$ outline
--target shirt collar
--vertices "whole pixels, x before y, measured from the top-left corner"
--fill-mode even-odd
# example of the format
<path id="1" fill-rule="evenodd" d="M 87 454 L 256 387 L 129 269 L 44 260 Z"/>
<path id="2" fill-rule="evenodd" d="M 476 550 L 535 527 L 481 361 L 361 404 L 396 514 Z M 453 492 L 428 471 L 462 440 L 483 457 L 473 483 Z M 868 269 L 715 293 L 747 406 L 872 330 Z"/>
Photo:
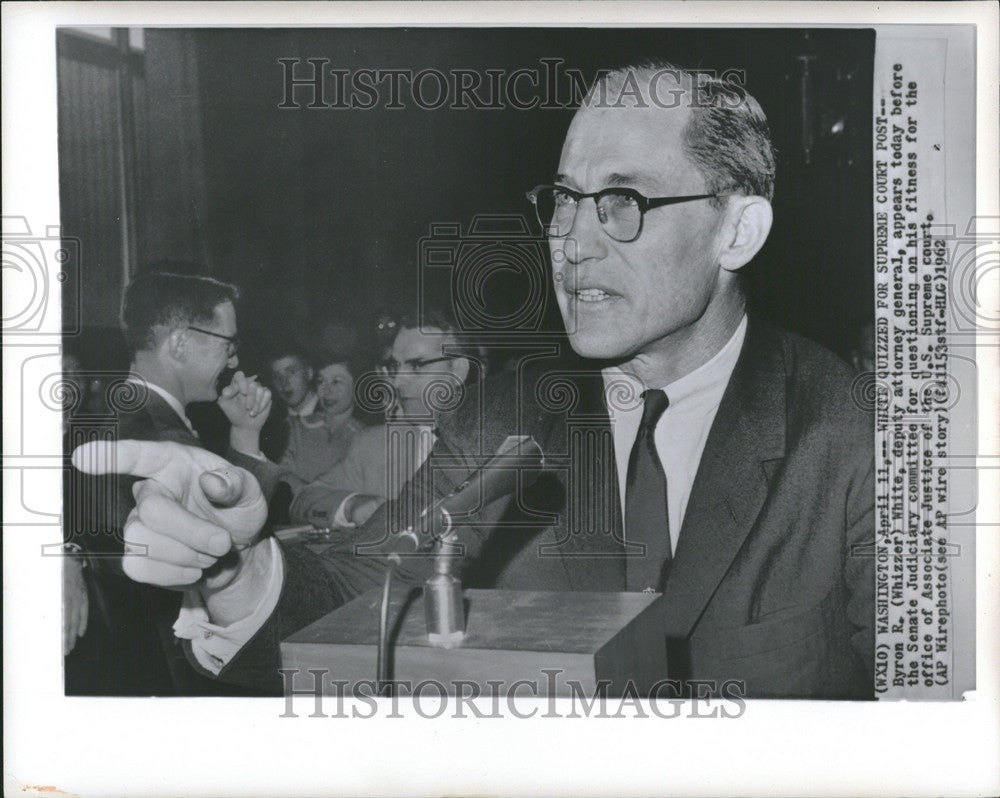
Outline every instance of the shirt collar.
<path id="1" fill-rule="evenodd" d="M 745 339 L 748 317 L 744 315 L 730 339 L 711 359 L 686 375 L 664 386 L 655 386 L 663 389 L 667 395 L 671 408 L 676 408 L 678 404 L 687 404 L 692 402 L 705 403 L 706 409 L 713 408 L 719 404 L 739 357 Z M 641 392 L 645 387 L 634 376 L 615 366 L 602 371 L 607 392 L 621 396 L 620 380 L 624 379 L 635 385 L 636 407 L 642 406 Z"/>
<path id="2" fill-rule="evenodd" d="M 288 415 L 304 418 L 311 415 L 315 412 L 318 401 L 318 396 L 311 392 L 297 410 L 288 407 Z"/>
<path id="3" fill-rule="evenodd" d="M 127 382 L 142 385 L 162 398 L 178 416 L 193 435 L 198 436 L 185 412 L 184 407 L 176 397 L 164 388 L 139 375 L 131 375 L 127 378 Z"/>
<path id="4" fill-rule="evenodd" d="M 672 405 L 694 399 L 700 400 L 711 394 L 718 394 L 716 404 L 718 404 L 737 362 L 745 337 L 747 325 L 747 318 L 745 314 L 732 337 L 709 361 L 688 374 L 665 386 L 661 386 L 667 394 Z"/>

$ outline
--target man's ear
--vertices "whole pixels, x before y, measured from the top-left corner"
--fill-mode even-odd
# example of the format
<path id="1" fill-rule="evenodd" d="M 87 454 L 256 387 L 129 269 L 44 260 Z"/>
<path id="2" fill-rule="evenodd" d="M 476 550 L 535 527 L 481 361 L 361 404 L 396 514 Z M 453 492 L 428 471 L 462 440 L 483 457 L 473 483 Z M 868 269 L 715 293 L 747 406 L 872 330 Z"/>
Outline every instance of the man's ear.
<path id="1" fill-rule="evenodd" d="M 161 348 L 167 355 L 170 359 L 180 362 L 184 362 L 188 356 L 190 344 L 190 335 L 188 331 L 181 328 L 175 328 L 168 333 L 160 344 Z"/>
<path id="2" fill-rule="evenodd" d="M 458 357 L 451 361 L 451 370 L 460 383 L 464 384 L 468 377 L 471 366 L 469 359 L 464 357 Z"/>
<path id="3" fill-rule="evenodd" d="M 731 196 L 727 207 L 724 231 L 729 240 L 724 242 L 719 258 L 720 267 L 733 273 L 746 265 L 758 252 L 766 240 L 773 222 L 773 214 L 770 202 L 762 197 L 756 196 Z"/>

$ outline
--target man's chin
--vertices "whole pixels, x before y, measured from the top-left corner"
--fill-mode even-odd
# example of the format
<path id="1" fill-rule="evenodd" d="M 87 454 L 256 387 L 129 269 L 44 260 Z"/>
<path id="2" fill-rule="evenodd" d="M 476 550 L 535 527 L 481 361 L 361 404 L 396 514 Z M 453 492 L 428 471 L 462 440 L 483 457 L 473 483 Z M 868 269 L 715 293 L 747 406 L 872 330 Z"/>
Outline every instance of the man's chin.
<path id="1" fill-rule="evenodd" d="M 608 330 L 578 330 L 568 336 L 569 342 L 573 350 L 583 358 L 597 360 L 619 360 L 627 356 L 629 350 L 613 337 L 608 335 Z"/>
<path id="2" fill-rule="evenodd" d="M 215 402 L 221 397 L 221 387 L 216 384 L 206 388 L 203 393 L 195 397 L 190 401 L 205 402 Z"/>

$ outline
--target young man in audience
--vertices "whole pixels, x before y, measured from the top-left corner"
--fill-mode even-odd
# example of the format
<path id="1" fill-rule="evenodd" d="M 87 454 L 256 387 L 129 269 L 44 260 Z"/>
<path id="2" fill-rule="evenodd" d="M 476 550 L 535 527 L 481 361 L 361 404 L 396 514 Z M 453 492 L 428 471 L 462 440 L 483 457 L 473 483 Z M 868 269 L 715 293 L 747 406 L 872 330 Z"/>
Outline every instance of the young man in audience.
<path id="1" fill-rule="evenodd" d="M 307 417 L 315 411 L 319 399 L 313 388 L 314 372 L 304 351 L 295 346 L 289 346 L 276 353 L 270 362 L 271 382 L 275 394 L 285 404 L 289 420 Z"/>

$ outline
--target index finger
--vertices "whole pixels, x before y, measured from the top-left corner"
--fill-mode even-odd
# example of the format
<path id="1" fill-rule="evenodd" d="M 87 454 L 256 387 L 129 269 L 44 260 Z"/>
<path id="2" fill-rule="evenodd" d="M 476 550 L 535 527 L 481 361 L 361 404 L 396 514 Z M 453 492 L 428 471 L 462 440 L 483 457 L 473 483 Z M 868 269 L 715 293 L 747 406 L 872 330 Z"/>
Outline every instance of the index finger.
<path id="1" fill-rule="evenodd" d="M 92 441 L 77 447 L 72 453 L 72 464 L 79 470 L 85 473 L 94 475 L 113 474 L 126 474 L 145 478 L 152 477 L 167 466 L 171 459 L 168 447 L 159 442 L 128 440 L 119 441 Z"/>
<path id="2" fill-rule="evenodd" d="M 178 456 L 185 447 L 180 444 L 168 442 L 129 440 L 113 441 L 91 441 L 76 448 L 72 455 L 72 463 L 78 470 L 91 475 L 118 474 L 147 478 L 156 477 L 177 461 Z M 199 460 L 211 459 L 211 463 L 199 463 L 201 469 L 216 468 L 215 462 L 226 464 L 223 460 L 203 450 L 186 447 L 198 453 Z"/>

